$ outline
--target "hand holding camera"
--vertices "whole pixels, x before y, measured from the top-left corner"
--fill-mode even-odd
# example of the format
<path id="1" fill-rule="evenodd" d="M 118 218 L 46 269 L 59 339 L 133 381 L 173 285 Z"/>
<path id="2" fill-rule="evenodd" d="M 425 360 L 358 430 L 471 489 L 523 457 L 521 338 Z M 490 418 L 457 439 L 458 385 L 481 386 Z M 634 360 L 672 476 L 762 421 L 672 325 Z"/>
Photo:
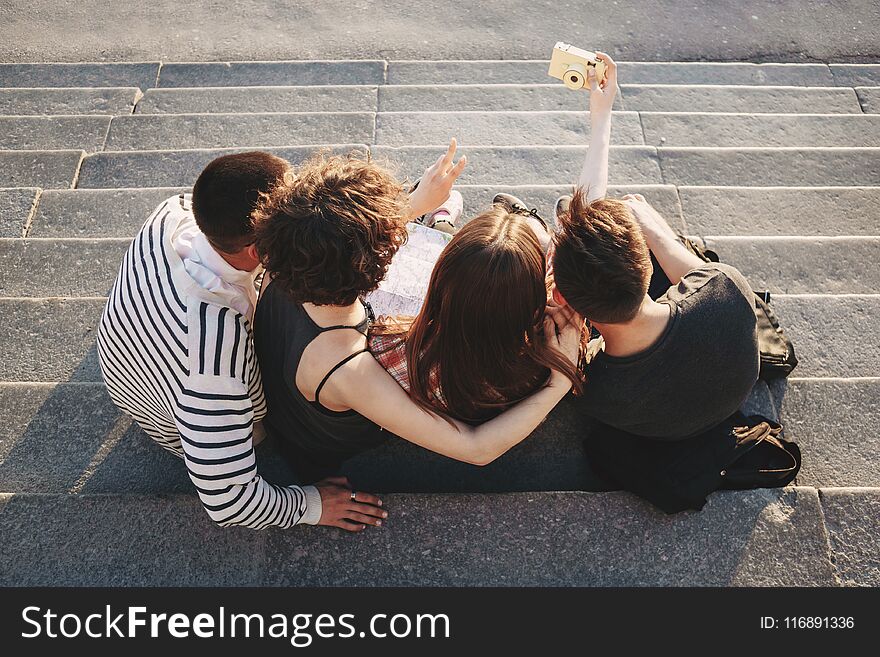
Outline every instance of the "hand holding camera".
<path id="1" fill-rule="evenodd" d="M 607 53 L 586 51 L 558 41 L 553 50 L 548 74 L 562 81 L 571 90 L 588 89 L 590 93 L 590 108 L 592 114 L 610 114 L 617 88 L 617 65 Z"/>

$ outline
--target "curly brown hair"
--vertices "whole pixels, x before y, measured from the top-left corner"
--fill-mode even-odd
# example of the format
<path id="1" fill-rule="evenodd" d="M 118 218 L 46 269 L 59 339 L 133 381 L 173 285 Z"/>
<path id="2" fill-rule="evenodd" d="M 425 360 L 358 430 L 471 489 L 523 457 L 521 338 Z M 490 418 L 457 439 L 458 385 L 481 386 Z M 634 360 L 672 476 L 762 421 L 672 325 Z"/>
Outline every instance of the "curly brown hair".
<path id="1" fill-rule="evenodd" d="M 406 240 L 408 203 L 403 186 L 390 171 L 357 152 L 343 156 L 320 152 L 288 173 L 280 184 L 263 197 L 253 215 L 256 232 L 256 247 L 268 274 L 298 303 L 309 302 L 318 305 L 351 305 L 358 298 L 376 289 L 385 276 L 393 256 Z"/>

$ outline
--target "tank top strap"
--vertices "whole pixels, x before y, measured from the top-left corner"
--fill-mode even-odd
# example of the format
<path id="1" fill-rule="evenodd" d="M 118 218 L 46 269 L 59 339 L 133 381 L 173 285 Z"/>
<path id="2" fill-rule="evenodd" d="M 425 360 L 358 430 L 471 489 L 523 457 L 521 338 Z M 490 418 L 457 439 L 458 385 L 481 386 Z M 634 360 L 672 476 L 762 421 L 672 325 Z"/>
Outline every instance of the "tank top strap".
<path id="1" fill-rule="evenodd" d="M 319 384 L 315 391 L 315 398 L 314 403 L 323 407 L 319 400 L 320 393 L 326 383 L 329 379 L 338 369 L 352 360 L 356 357 L 364 353 L 369 353 L 368 347 L 350 354 L 344 358 L 331 368 L 325 375 Z M 344 327 L 348 329 L 353 327 Z"/>
<path id="2" fill-rule="evenodd" d="M 359 298 L 365 312 L 364 319 L 355 325 L 336 325 L 325 327 L 317 326 L 318 333 L 322 333 L 333 330 L 351 329 L 356 330 L 366 337 L 370 326 L 375 320 L 375 316 L 372 307 L 366 300 Z"/>

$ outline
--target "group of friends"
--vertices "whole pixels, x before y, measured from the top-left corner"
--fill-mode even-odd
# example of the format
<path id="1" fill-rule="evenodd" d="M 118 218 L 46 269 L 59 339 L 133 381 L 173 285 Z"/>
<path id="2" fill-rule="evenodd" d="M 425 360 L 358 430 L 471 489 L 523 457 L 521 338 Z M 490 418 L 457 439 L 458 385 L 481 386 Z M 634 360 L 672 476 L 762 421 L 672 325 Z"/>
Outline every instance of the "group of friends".
<path id="1" fill-rule="evenodd" d="M 318 523 L 355 531 L 382 524 L 388 513 L 377 496 L 353 488 L 339 472 L 346 459 L 389 440 L 402 440 L 474 466 L 489 464 L 529 436 L 566 396 L 584 417 L 657 441 L 681 440 L 705 431 L 737 411 L 760 374 L 753 292 L 736 268 L 699 259 L 643 196 L 606 197 L 612 106 L 617 88 L 617 67 L 608 55 L 599 53 L 607 69 L 605 79 L 590 78 L 590 137 L 588 153 L 572 194 L 558 199 L 550 222 L 525 201 L 503 192 L 477 217 L 464 218 L 462 196 L 453 186 L 466 167 L 466 156 L 456 160 L 456 140 L 410 188 L 369 156 L 319 154 L 295 166 L 264 151 L 218 157 L 203 170 L 190 193 L 169 198 L 152 213 L 126 253 L 100 323 L 97 353 L 111 400 L 161 446 L 181 456 L 208 516 L 222 526 L 266 527 Z M 376 314 L 369 302 L 416 230 L 442 231 L 448 243 L 439 252 L 418 310 L 413 316 Z M 299 475 L 297 485 L 270 484 L 258 474 L 255 447 L 268 433 Z"/>

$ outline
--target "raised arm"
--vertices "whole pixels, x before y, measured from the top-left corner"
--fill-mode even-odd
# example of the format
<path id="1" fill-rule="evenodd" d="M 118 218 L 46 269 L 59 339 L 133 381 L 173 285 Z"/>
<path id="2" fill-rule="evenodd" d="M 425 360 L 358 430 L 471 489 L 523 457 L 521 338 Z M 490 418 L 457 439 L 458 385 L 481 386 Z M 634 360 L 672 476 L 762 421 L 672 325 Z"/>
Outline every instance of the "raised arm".
<path id="1" fill-rule="evenodd" d="M 408 395 L 374 358 L 364 355 L 352 362 L 353 366 L 344 368 L 344 375 L 329 379 L 334 387 L 334 397 L 341 395 L 352 408 L 391 432 L 413 443 L 451 458 L 477 465 L 487 465 L 527 437 L 571 388 L 571 382 L 559 372 L 553 371 L 547 385 L 492 420 L 476 427 L 459 422 L 451 423 L 443 417 L 429 413 L 417 406 Z M 545 332 L 553 344 L 572 361 L 576 363 L 582 320 L 568 314 L 557 325 L 549 317 L 545 322 Z"/>
<path id="2" fill-rule="evenodd" d="M 656 258 L 667 277 L 673 285 L 677 284 L 686 273 L 706 263 L 687 249 L 679 239 L 677 234 L 663 217 L 647 202 L 643 196 L 636 194 L 629 194 L 623 197 L 624 202 L 628 205 L 641 229 L 649 248 Z"/>
<path id="3" fill-rule="evenodd" d="M 590 115 L 591 129 L 589 147 L 580 176 L 577 182 L 577 186 L 586 190 L 588 201 L 604 198 L 607 192 L 608 174 L 608 163 L 611 133 L 612 108 L 617 91 L 617 67 L 611 56 L 597 51 L 597 57 L 606 63 L 606 78 L 602 81 L 597 81 L 595 69 L 591 68 L 588 73 L 588 80 L 590 87 Z"/>

